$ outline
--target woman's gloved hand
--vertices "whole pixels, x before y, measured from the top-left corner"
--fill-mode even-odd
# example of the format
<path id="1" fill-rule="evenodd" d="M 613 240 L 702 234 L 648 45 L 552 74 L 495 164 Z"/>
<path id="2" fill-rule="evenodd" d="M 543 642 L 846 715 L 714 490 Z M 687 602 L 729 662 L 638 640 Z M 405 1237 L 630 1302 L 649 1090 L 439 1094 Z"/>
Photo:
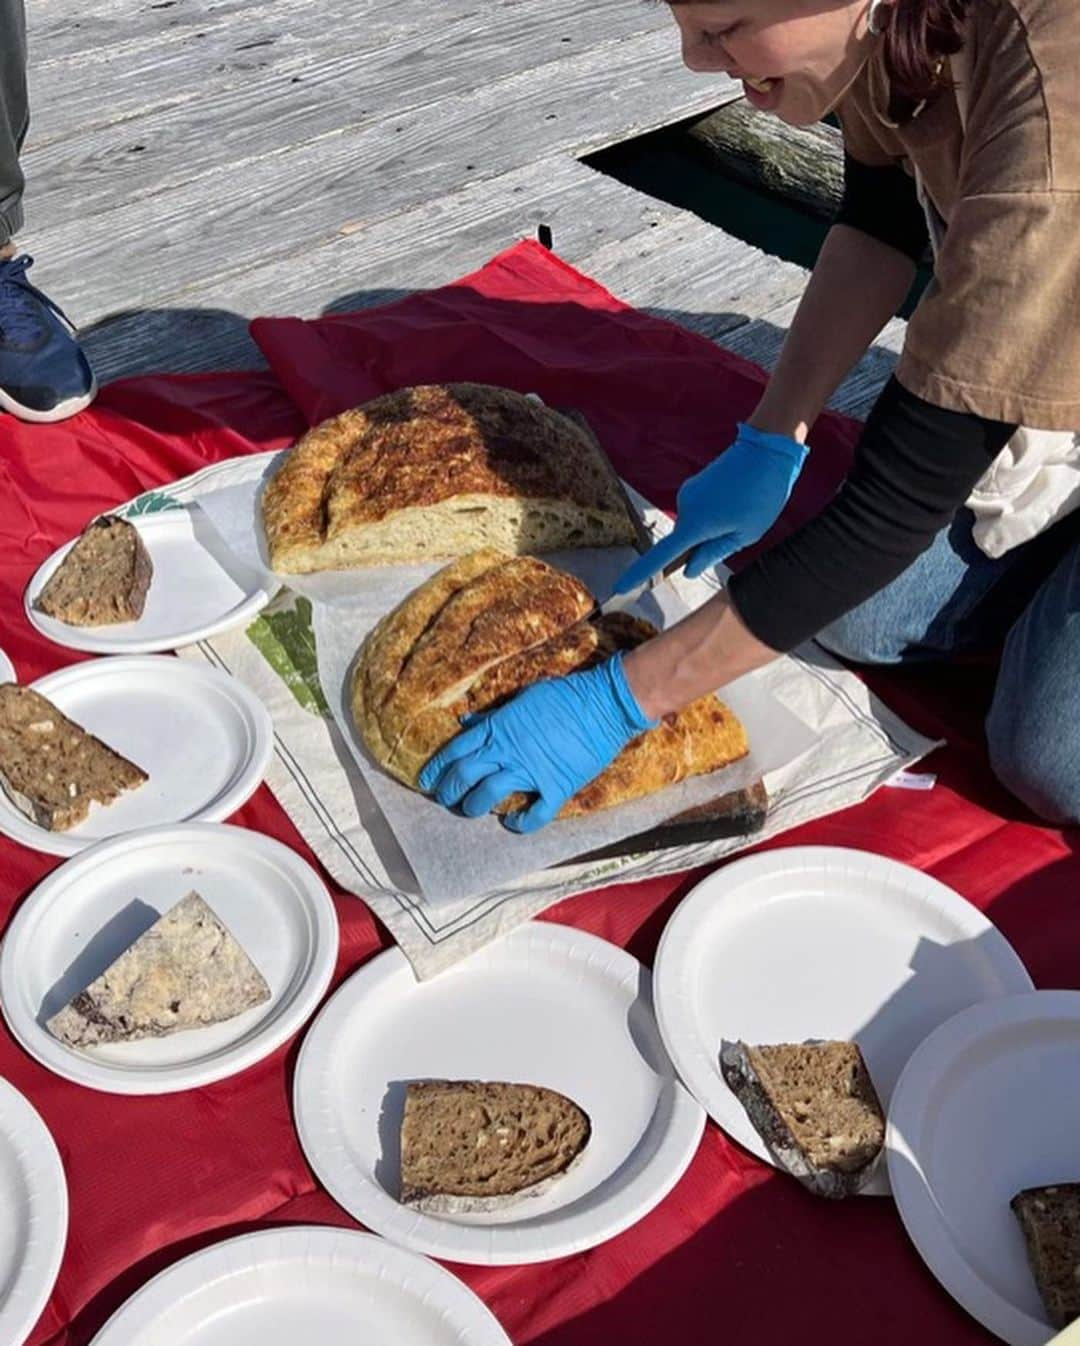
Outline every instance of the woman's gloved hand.
<path id="1" fill-rule="evenodd" d="M 690 549 L 685 571 L 687 578 L 699 577 L 707 568 L 760 539 L 776 521 L 787 502 L 808 453 L 806 446 L 787 436 L 765 432 L 739 422 L 737 440 L 705 469 L 685 481 L 677 495 L 677 519 L 673 531 L 627 569 L 617 582 L 614 593 L 630 593 Z"/>
<path id="2" fill-rule="evenodd" d="M 647 719 L 627 682 L 620 654 L 589 670 L 533 684 L 497 710 L 464 718 L 465 730 L 429 760 L 419 777 L 419 786 L 447 808 L 458 806 L 467 817 L 485 815 L 512 793 L 519 790 L 538 797 L 529 807 L 504 819 L 508 829 L 529 834 L 550 822 L 575 793 L 601 773 L 633 738 L 658 723 Z"/>

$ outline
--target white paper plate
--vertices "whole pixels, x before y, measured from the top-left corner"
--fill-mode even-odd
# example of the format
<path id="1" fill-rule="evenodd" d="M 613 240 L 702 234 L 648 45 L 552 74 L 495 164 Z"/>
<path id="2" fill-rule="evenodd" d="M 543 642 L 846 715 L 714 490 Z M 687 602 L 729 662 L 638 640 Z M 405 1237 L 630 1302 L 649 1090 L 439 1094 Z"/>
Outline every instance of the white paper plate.
<path id="1" fill-rule="evenodd" d="M 154 1278 L 108 1321 L 91 1346 L 294 1346 L 305 1341 L 313 1346 L 512 1346 L 509 1339 L 484 1304 L 458 1278 L 429 1260 L 361 1232 L 301 1226 L 258 1232 L 223 1242 L 186 1258 Z"/>
<path id="2" fill-rule="evenodd" d="M 224 819 L 246 802 L 262 782 L 273 747 L 272 719 L 260 699 L 244 685 L 221 670 L 164 656 L 147 656 L 82 662 L 37 680 L 31 686 L 52 701 L 67 716 L 144 769 L 151 779 L 106 807 L 94 804 L 86 821 L 66 832 L 51 832 L 24 816 L 0 791 L 0 832 L 26 845 L 55 855 L 72 855 L 105 838 L 163 824 Z"/>
<path id="3" fill-rule="evenodd" d="M 623 950 L 584 932 L 546 922 L 522 926 L 433 980 L 418 983 L 400 950 L 389 950 L 358 971 L 331 999 L 304 1041 L 293 1090 L 298 1129 L 307 1158 L 333 1196 L 358 1220 L 402 1246 L 464 1263 L 511 1264 L 545 1261 L 594 1246 L 627 1228 L 656 1206 L 682 1175 L 698 1145 L 705 1115 L 676 1079 L 655 1027 L 648 971 Z M 401 1173 L 398 1140 L 406 1080 L 431 1077 L 532 1083 L 557 1089 L 589 1113 L 594 1131 L 581 1162 L 545 1194 L 492 1215 L 434 1217 L 409 1210 L 395 1200 Z"/>
<path id="4" fill-rule="evenodd" d="M 310 866 L 284 844 L 258 833 L 226 825 L 198 824 L 152 830 L 102 843 L 57 868 L 33 892 L 17 911 L 0 948 L 0 1004 L 11 1030 L 27 1051 L 55 1073 L 88 1087 L 123 1094 L 165 1093 L 197 1087 L 233 1075 L 265 1057 L 295 1033 L 312 1013 L 328 986 L 339 948 L 336 914 L 326 888 Z M 224 1023 L 153 1040 L 74 1050 L 54 1039 L 43 1026 L 47 1019 L 106 969 L 154 920 L 192 890 L 198 891 L 242 945 L 270 986 L 272 999 Z"/>
<path id="5" fill-rule="evenodd" d="M 199 508 L 194 505 L 131 518 L 150 554 L 154 568 L 143 614 L 138 621 L 94 628 L 69 625 L 37 610 L 33 603 L 74 543 L 75 538 L 52 554 L 33 575 L 23 599 L 27 617 L 37 630 L 59 645 L 100 654 L 146 654 L 175 649 L 253 620 L 274 594 L 278 582 L 238 561 Z"/>
<path id="6" fill-rule="evenodd" d="M 705 879 L 678 907 L 661 938 L 655 969 L 657 1015 L 664 1042 L 685 1083 L 723 1130 L 754 1154 L 771 1163 L 764 1144 L 722 1077 L 719 1060 L 721 1039 L 741 1039 L 754 1043 L 798 1042 L 811 1038 L 858 1040 L 884 1108 L 914 1047 L 937 1025 L 972 1003 L 1031 989 L 1030 976 L 1006 939 L 976 908 L 943 884 L 903 864 L 861 851 L 826 847 L 791 847 L 739 860 Z M 864 1191 L 879 1195 L 889 1193 L 884 1165 Z"/>
<path id="7" fill-rule="evenodd" d="M 0 682 L 13 681 L 17 681 L 17 676 L 12 662 L 6 652 L 0 649 Z"/>
<path id="8" fill-rule="evenodd" d="M 68 1195 L 62 1164 L 54 1141 L 40 1115 L 15 1087 L 0 1077 L 0 1340 L 7 1346 L 20 1346 L 36 1323 L 53 1289 L 65 1248 L 68 1217 Z"/>
<path id="9" fill-rule="evenodd" d="M 979 1322 L 1012 1346 L 1041 1346 L 1053 1336 L 1027 1262 L 1024 1240 L 1008 1201 L 1023 1188 L 1080 1180 L 1080 991 L 1045 991 L 1016 996 L 970 1008 L 937 1029 L 912 1056 L 897 1085 L 890 1111 L 887 1142 L 888 1167 L 899 1211 L 913 1243 L 942 1284 Z"/>

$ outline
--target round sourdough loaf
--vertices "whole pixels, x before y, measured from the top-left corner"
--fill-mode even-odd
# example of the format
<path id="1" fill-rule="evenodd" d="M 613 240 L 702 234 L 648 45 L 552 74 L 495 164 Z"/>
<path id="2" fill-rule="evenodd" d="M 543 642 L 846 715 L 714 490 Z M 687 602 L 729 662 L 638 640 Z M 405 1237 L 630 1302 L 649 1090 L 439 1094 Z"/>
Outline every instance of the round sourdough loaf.
<path id="1" fill-rule="evenodd" d="M 472 382 L 403 388 L 322 423 L 300 440 L 264 493 L 262 511 L 273 569 L 282 573 L 299 573 L 458 556 L 487 544 L 518 554 L 568 547 L 632 544 L 636 533 L 619 481 L 598 442 L 577 422 L 517 392 Z"/>
<path id="2" fill-rule="evenodd" d="M 590 666 L 657 634 L 652 625 L 623 613 L 586 620 L 596 605 L 588 589 L 574 577 L 534 557 L 514 557 L 485 548 L 455 561 L 420 586 L 370 632 L 356 660 L 351 683 L 351 714 L 370 755 L 386 770 L 413 789 L 426 761 L 459 732 L 463 715 L 493 709 L 529 684 Z M 609 767 L 565 805 L 559 817 L 578 816 L 647 795 L 685 778 L 710 772 L 745 755 L 749 747 L 741 723 L 717 698 L 708 695 L 631 742 Z M 498 809 L 501 813 L 522 807 L 526 800 L 513 795 Z"/>

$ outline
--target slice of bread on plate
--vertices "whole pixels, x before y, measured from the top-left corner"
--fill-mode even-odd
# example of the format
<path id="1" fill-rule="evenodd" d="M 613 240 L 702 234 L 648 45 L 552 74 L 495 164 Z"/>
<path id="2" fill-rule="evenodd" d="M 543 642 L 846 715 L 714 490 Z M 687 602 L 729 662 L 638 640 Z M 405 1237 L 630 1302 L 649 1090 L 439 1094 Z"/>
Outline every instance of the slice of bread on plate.
<path id="1" fill-rule="evenodd" d="M 100 975 L 46 1023 L 50 1034 L 75 1049 L 154 1038 L 223 1022 L 269 999 L 271 992 L 265 980 L 241 946 L 199 894 L 193 891 L 169 909 Z"/>
<path id="2" fill-rule="evenodd" d="M 38 825 L 50 831 L 66 831 L 85 820 L 93 802 L 108 806 L 126 791 L 138 788 L 149 779 L 147 773 L 64 715 L 51 701 L 31 688 L 12 683 L 0 683 L 0 784 L 14 806 Z"/>
<path id="3" fill-rule="evenodd" d="M 137 529 L 130 523 L 116 516 L 104 515 L 88 525 L 45 584 L 33 605 L 40 611 L 67 624 L 82 627 L 95 627 L 135 621 L 142 616 L 153 572 L 153 563 Z"/>
<path id="4" fill-rule="evenodd" d="M 540 1196 L 581 1158 L 592 1132 L 589 1118 L 579 1106 L 556 1091 L 533 1085 L 496 1082 L 431 1080 L 408 1083 L 401 1133 L 401 1202 L 427 1213 L 448 1214 L 495 1211 L 524 1198 Z"/>
<path id="5" fill-rule="evenodd" d="M 1080 1317 L 1080 1183 L 1067 1183 L 1025 1189 L 1015 1195 L 1009 1203 L 1025 1236 L 1029 1261 L 1038 1289 L 1051 1323 L 1058 1328 L 1064 1328 Z"/>
<path id="6" fill-rule="evenodd" d="M 722 1073 L 778 1167 L 797 1178 L 814 1193 L 831 1199 L 853 1195 L 865 1186 L 877 1168 L 885 1143 L 885 1116 L 858 1044 L 853 1042 L 823 1041 L 758 1046 L 724 1041 L 721 1050 Z"/>

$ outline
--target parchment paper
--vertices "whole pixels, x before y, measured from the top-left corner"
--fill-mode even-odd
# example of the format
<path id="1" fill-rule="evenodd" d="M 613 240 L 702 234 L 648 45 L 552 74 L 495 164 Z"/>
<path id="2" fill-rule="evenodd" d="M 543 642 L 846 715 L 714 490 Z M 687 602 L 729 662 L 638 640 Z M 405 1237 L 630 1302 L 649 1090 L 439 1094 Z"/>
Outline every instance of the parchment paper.
<path id="1" fill-rule="evenodd" d="M 713 774 L 681 783 L 652 796 L 580 819 L 558 820 L 534 835 L 522 836 L 509 832 L 495 816 L 466 820 L 394 780 L 370 759 L 352 722 L 349 706 L 352 667 L 366 635 L 381 617 L 441 566 L 379 568 L 378 583 L 363 581 L 349 602 L 314 603 L 314 624 L 320 680 L 338 726 L 409 863 L 425 898 L 434 903 L 454 900 L 489 889 L 646 830 L 688 808 L 761 779 L 762 775 L 787 764 L 814 745 L 810 728 L 762 687 L 752 674 L 725 688 L 722 698 L 745 725 L 752 748 L 749 756 Z M 635 554 L 628 548 L 554 553 L 544 558 L 584 580 L 595 593 L 605 593 Z M 686 613 L 671 587 L 662 584 L 634 611 L 663 627 Z"/>
<path id="2" fill-rule="evenodd" d="M 277 580 L 312 600 L 319 675 L 325 696 L 358 770 L 382 811 L 414 874 L 416 891 L 432 903 L 460 900 L 646 831 L 685 810 L 752 783 L 790 763 L 814 746 L 814 731 L 769 693 L 755 673 L 723 688 L 722 698 L 745 726 L 752 750 L 746 758 L 710 775 L 686 781 L 651 796 L 581 819 L 559 820 L 529 837 L 510 833 L 496 817 L 465 820 L 389 777 L 367 754 L 349 712 L 351 672 L 360 647 L 373 625 L 448 561 L 417 566 L 384 566 L 306 576 L 278 575 Z M 257 479 L 201 496 L 198 503 L 239 559 L 271 575 L 258 504 L 261 491 L 278 464 L 274 458 Z M 543 559 L 578 576 L 598 598 L 605 598 L 636 553 L 630 548 L 602 548 L 549 553 Z M 672 587 L 663 583 L 643 597 L 632 611 L 663 629 L 688 613 Z"/>

